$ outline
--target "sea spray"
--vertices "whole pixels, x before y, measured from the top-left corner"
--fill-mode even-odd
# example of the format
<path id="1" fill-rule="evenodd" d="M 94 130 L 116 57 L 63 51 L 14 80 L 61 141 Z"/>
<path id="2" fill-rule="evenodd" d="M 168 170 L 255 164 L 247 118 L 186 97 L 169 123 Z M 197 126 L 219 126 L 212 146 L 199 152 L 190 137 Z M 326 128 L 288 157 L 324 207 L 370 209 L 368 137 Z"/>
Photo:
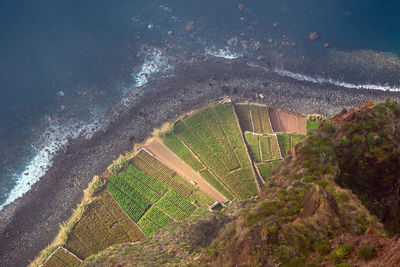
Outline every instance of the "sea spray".
<path id="1" fill-rule="evenodd" d="M 151 76 L 158 73 L 164 73 L 172 69 L 172 64 L 169 59 L 169 58 L 161 49 L 152 47 L 146 47 L 141 49 L 141 53 L 144 57 L 144 61 L 142 65 L 134 72 L 126 82 L 121 85 L 123 97 L 122 98 L 121 103 L 126 106 L 132 99 L 132 95 L 137 92 L 137 89 L 147 84 Z"/>
<path id="2" fill-rule="evenodd" d="M 216 48 L 211 49 L 207 48 L 205 53 L 216 57 L 228 59 L 236 59 L 243 55 L 239 54 L 241 53 L 236 53 L 231 51 L 227 45 L 224 49 L 214 49 Z"/>
<path id="3" fill-rule="evenodd" d="M 326 83 L 331 84 L 342 87 L 356 89 L 380 90 L 384 91 L 389 90 L 389 91 L 398 92 L 400 91 L 400 87 L 396 87 L 383 85 L 367 84 L 354 84 L 341 81 L 338 81 L 331 78 L 326 78 L 318 76 L 314 76 L 314 77 L 299 73 L 291 72 L 286 70 L 280 69 L 273 69 L 274 72 L 282 76 L 289 77 L 293 78 L 300 81 L 306 81 L 321 84 Z"/>
<path id="4" fill-rule="evenodd" d="M 5 206 L 9 204 L 30 190 L 30 189 L 46 172 L 53 165 L 53 160 L 57 152 L 68 144 L 69 139 L 75 139 L 79 137 L 90 139 L 94 133 L 101 129 L 104 125 L 103 121 L 104 121 L 102 113 L 98 111 L 96 113 L 94 108 L 91 114 L 90 122 L 86 123 L 77 121 L 73 119 L 65 120 L 52 119 L 48 118 L 52 123 L 39 139 L 39 145 L 33 147 L 33 157 L 27 162 L 26 166 L 22 172 L 13 174 L 13 180 L 17 182 L 8 195 L 4 203 L 0 204 L 0 211 Z"/>

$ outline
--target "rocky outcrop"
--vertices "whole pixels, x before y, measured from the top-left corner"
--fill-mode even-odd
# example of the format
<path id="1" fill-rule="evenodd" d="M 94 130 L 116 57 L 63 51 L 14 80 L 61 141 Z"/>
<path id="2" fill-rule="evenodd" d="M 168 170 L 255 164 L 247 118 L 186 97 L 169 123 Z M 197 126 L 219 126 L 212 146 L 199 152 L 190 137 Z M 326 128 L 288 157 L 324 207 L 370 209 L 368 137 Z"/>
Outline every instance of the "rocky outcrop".
<path id="1" fill-rule="evenodd" d="M 334 197 L 330 193 L 325 191 L 320 185 L 314 185 L 308 192 L 304 199 L 304 203 L 303 210 L 301 214 L 301 218 L 305 218 L 313 216 L 318 216 L 321 221 L 328 223 L 332 221 L 338 214 L 338 206 L 336 201 Z"/>

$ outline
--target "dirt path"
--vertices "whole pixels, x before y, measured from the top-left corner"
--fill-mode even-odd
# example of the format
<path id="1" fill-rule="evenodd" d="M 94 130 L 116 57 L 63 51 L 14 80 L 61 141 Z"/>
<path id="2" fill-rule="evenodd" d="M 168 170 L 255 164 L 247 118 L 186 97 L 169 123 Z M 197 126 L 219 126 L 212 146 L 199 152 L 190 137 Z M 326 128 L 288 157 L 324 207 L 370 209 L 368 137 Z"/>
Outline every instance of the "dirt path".
<path id="1" fill-rule="evenodd" d="M 226 201 L 227 199 L 220 193 L 215 189 L 201 176 L 196 172 L 186 165 L 182 160 L 156 138 L 151 141 L 143 147 L 154 155 L 167 166 L 174 171 L 187 180 L 192 181 L 196 183 L 196 187 L 198 187 L 208 195 L 214 199 L 218 201 Z"/>

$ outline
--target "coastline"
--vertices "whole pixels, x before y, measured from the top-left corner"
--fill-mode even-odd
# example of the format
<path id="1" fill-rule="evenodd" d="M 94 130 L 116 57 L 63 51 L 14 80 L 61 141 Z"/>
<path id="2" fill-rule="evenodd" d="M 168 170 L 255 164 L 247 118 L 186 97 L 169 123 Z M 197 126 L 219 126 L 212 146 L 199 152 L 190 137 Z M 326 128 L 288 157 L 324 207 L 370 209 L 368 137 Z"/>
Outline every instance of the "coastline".
<path id="1" fill-rule="evenodd" d="M 264 69 L 250 66 L 241 60 L 227 60 L 215 58 L 206 62 L 190 65 L 183 65 L 174 71 L 177 75 L 149 82 L 142 90 L 143 94 L 134 101 L 127 110 L 116 114 L 115 118 L 106 130 L 96 133 L 90 140 L 80 139 L 74 141 L 63 151 L 58 152 L 52 167 L 48 171 L 32 188 L 28 193 L 0 211 L 0 266 L 24 266 L 34 259 L 38 252 L 51 242 L 58 232 L 58 225 L 70 217 L 73 209 L 81 200 L 84 190 L 94 175 L 102 173 L 109 164 L 123 152 L 132 148 L 133 143 L 145 140 L 155 127 L 159 127 L 164 121 L 171 121 L 183 114 L 206 104 L 210 101 L 228 95 L 235 99 L 256 99 L 273 107 L 277 107 L 290 112 L 303 114 L 308 113 L 320 113 L 329 116 L 341 111 L 342 107 L 349 108 L 359 106 L 362 102 L 372 99 L 380 102 L 390 95 L 396 102 L 400 100 L 399 94 L 391 92 L 354 89 L 344 88 L 328 84 L 315 84 L 308 81 L 299 81 L 289 77 L 285 77 Z M 258 94 L 263 94 L 265 99 L 258 98 Z"/>

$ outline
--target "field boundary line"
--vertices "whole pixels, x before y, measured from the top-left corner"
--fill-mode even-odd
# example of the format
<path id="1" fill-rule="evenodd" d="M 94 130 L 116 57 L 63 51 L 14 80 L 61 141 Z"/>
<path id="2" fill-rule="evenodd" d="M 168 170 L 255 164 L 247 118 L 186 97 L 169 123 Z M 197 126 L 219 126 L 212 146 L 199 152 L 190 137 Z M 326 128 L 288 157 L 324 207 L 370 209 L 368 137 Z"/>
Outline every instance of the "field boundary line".
<path id="1" fill-rule="evenodd" d="M 239 134 L 241 138 L 247 157 L 248 160 L 250 164 L 251 168 L 250 168 L 253 175 L 253 179 L 255 183 L 259 194 L 261 193 L 261 189 L 262 181 L 261 177 L 258 176 L 255 171 L 255 167 L 254 162 L 251 158 L 246 141 L 244 135 L 244 134 L 240 126 L 239 120 L 237 115 L 233 104 L 231 104 L 231 108 L 233 112 L 234 117 L 236 121 L 236 126 L 237 126 L 239 130 Z"/>
<path id="2" fill-rule="evenodd" d="M 112 198 L 122 211 L 127 217 L 128 219 L 132 221 L 132 223 L 136 225 L 140 231 L 144 234 L 142 235 L 146 236 L 141 228 L 137 225 L 135 221 L 133 220 L 132 219 L 119 204 L 117 200 L 113 197 L 111 193 L 108 192 L 109 194 Z M 125 230 L 126 229 L 123 229 L 126 233 L 128 237 L 129 237 L 129 236 Z M 138 221 L 143 217 L 143 216 L 141 216 Z M 145 213 L 147 211 L 146 209 Z M 144 215 L 146 213 L 142 214 Z M 115 216 L 113 216 L 114 217 L 115 219 Z M 118 220 L 116 217 L 117 220 L 118 222 Z"/>
<path id="3" fill-rule="evenodd" d="M 260 156 L 261 162 L 263 162 L 263 157 L 261 149 L 260 139 L 257 135 L 258 145 L 259 150 L 258 148 L 259 151 L 258 152 Z"/>
<path id="4" fill-rule="evenodd" d="M 252 127 L 252 131 L 255 132 L 254 127 L 254 125 L 252 116 L 252 112 L 253 111 L 249 110 L 251 125 Z"/>
<path id="5" fill-rule="evenodd" d="M 200 171 L 204 170 L 208 170 L 207 169 L 202 162 L 198 159 L 196 155 L 193 154 L 193 153 L 183 142 L 178 135 L 176 135 L 177 137 L 181 142 L 189 151 L 203 166 L 203 168 L 201 170 L 197 171 L 195 170 L 190 166 L 181 158 L 177 155 L 168 147 L 160 140 L 157 140 L 163 147 L 169 151 L 178 158 L 180 162 L 190 169 L 196 174 L 200 176 L 200 178 L 202 178 L 203 183 L 209 186 L 217 192 L 226 199 L 227 199 L 224 195 L 211 185 L 200 173 Z M 198 185 L 194 185 L 194 188 L 198 188 L 207 195 L 211 198 L 217 201 L 214 197 L 211 197 L 208 193 L 201 189 Z M 179 175 L 183 178 L 185 179 L 190 183 L 194 181 L 190 180 L 183 175 Z M 161 159 L 159 159 L 162 163 L 168 167 Z"/>
<path id="6" fill-rule="evenodd" d="M 238 163 L 240 169 L 242 167 L 239 160 L 232 147 L 232 145 L 227 137 L 227 136 L 223 128 L 219 118 L 218 117 L 214 108 L 215 107 L 212 107 L 212 111 L 215 118 L 218 123 L 219 126 L 224 136 L 225 140 L 229 146 L 230 149 L 235 158 L 237 163 Z"/>
<path id="7" fill-rule="evenodd" d="M 195 152 L 191 150 L 191 148 L 187 146 L 183 140 L 182 140 L 178 134 L 176 134 L 176 135 L 182 143 L 190 152 L 191 153 L 195 156 L 195 158 L 199 160 L 202 165 L 203 163 L 204 168 L 203 169 L 198 171 L 199 175 L 205 179 L 201 174 L 200 172 L 203 170 L 207 170 L 208 171 L 216 178 L 219 183 L 221 183 L 226 190 L 233 195 L 235 194 L 221 181 L 218 178 L 204 163 L 195 153 Z M 208 183 L 209 185 L 208 181 L 204 180 Z M 217 191 L 219 192 L 218 189 Z M 223 195 L 222 192 L 221 194 Z M 210 185 L 211 187 L 211 184 Z M 225 197 L 226 199 L 226 196 Z"/>
<path id="8" fill-rule="evenodd" d="M 193 154 L 195 154 L 197 158 L 199 158 L 200 161 L 217 180 L 222 184 L 223 184 L 230 193 L 235 196 L 237 194 L 234 194 L 230 188 L 216 175 L 215 174 L 211 169 L 207 167 L 203 160 L 200 159 L 194 151 L 190 150 Z M 193 133 L 193 135 L 197 137 L 201 143 L 205 146 L 220 164 L 227 169 L 225 165 L 219 160 L 209 148 L 202 140 L 198 138 L 197 134 L 193 131 L 193 129 L 188 126 L 184 120 L 181 120 L 188 129 L 189 131 Z M 178 134 L 177 135 L 185 145 L 186 145 L 182 139 L 180 138 Z M 236 178 L 235 179 L 236 181 Z"/>
<path id="9" fill-rule="evenodd" d="M 59 245 L 46 259 L 41 265 L 38 266 L 40 267 L 44 266 L 44 265 L 48 260 L 50 258 L 60 249 L 62 249 L 67 253 L 71 254 L 74 257 L 79 260 L 80 263 L 83 263 L 83 260 L 82 260 L 77 256 L 73 253 L 68 250 L 61 245 Z M 58 259 L 63 262 L 63 261 L 58 258 L 56 259 Z"/>
<path id="10" fill-rule="evenodd" d="M 268 122 L 271 130 L 273 134 L 274 133 L 275 133 L 273 129 L 269 114 L 268 110 L 268 106 L 266 105 L 265 104 L 266 113 L 268 118 Z M 297 115 L 296 117 L 296 122 L 297 120 Z"/>

